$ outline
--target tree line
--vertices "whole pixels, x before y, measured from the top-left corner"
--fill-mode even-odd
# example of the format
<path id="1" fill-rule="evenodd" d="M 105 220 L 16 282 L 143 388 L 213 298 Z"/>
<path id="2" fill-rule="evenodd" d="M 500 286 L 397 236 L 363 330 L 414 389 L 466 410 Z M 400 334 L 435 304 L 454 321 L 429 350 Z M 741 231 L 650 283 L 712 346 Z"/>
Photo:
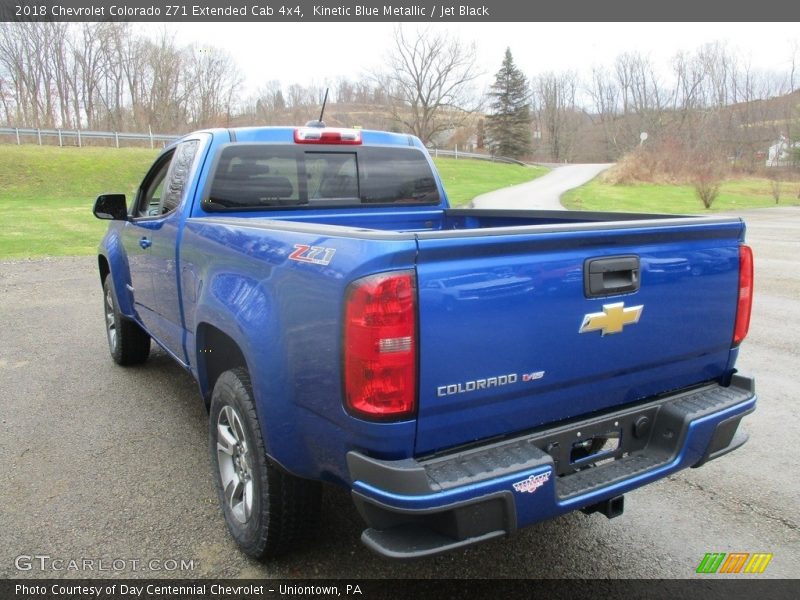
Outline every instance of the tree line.
<path id="1" fill-rule="evenodd" d="M 171 132 L 189 123 L 208 124 L 225 121 L 232 114 L 243 79 L 232 57 L 220 49 L 195 45 L 180 47 L 165 30 L 153 40 L 136 34 L 128 23 L 7 23 L 0 23 L 0 117 L 7 123 L 19 126 L 125 130 Z"/>
<path id="2" fill-rule="evenodd" d="M 294 83 L 285 87 L 277 80 L 267 81 L 253 94 L 243 98 L 244 78 L 234 59 L 224 49 L 196 44 L 180 46 L 166 29 L 153 38 L 137 34 L 128 23 L 6 23 L 0 23 L 0 121 L 10 126 L 50 128 L 93 129 L 117 131 L 152 131 L 163 133 L 182 133 L 196 128 L 258 123 L 295 124 L 309 119 L 309 107 L 320 107 L 326 89 L 331 88 L 332 101 L 380 108 L 388 104 L 389 96 L 379 83 L 371 79 L 352 81 L 344 77 L 306 86 Z M 394 127 L 390 118 L 382 118 L 374 126 Z"/>
<path id="3" fill-rule="evenodd" d="M 765 140 L 798 136 L 797 91 L 800 79 L 797 41 L 786 72 L 758 72 L 724 44 L 716 42 L 675 55 L 666 71 L 641 52 L 622 53 L 611 65 L 597 66 L 587 73 L 542 71 L 529 77 L 515 64 L 509 47 L 487 93 L 476 88 L 480 76 L 475 45 L 440 30 L 396 28 L 382 66 L 354 81 L 342 77 L 305 86 L 272 80 L 263 83 L 255 93 L 243 98 L 244 79 L 234 59 L 225 50 L 193 44 L 181 47 L 166 30 L 152 38 L 139 35 L 126 23 L 0 23 L 0 121 L 19 127 L 52 127 L 180 133 L 201 127 L 259 124 L 298 124 L 310 119 L 329 88 L 331 93 L 326 117 L 336 124 L 379 128 L 413 133 L 429 145 L 475 147 L 500 154 L 560 162 L 567 160 L 615 160 L 642 145 L 642 132 L 647 134 L 646 148 L 661 146 L 687 156 L 703 145 L 736 160 L 751 161 Z"/>
<path id="4" fill-rule="evenodd" d="M 547 72 L 534 76 L 529 82 L 514 63 L 509 48 L 490 94 L 492 101 L 487 119 L 487 145 L 505 151 L 502 133 L 510 114 L 525 115 L 518 118 L 516 139 L 525 141 L 523 147 L 512 149 L 518 154 L 532 154 L 554 161 L 581 159 L 614 160 L 644 145 L 689 156 L 694 152 L 713 152 L 744 162 L 758 160 L 758 149 L 766 150 L 765 143 L 779 139 L 781 135 L 796 139 L 800 134 L 800 77 L 796 69 L 797 45 L 788 71 L 783 73 L 754 70 L 725 45 L 714 42 L 691 52 L 684 51 L 674 55 L 668 72 L 658 68 L 648 56 L 636 51 L 619 55 L 610 67 L 594 67 L 588 77 L 581 78 L 576 72 Z M 518 99 L 511 109 L 502 107 L 514 93 Z M 526 135 L 526 128 L 534 133 L 533 137 Z M 503 82 L 514 81 L 510 87 Z"/>

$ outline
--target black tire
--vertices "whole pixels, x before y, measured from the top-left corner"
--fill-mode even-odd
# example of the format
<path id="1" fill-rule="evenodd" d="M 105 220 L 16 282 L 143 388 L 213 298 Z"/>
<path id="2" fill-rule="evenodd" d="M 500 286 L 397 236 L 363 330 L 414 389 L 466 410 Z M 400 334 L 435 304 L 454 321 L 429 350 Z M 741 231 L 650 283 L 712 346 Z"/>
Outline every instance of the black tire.
<path id="1" fill-rule="evenodd" d="M 146 361 L 150 353 L 151 341 L 150 336 L 136 323 L 122 316 L 119 310 L 114 292 L 110 273 L 105 278 L 103 284 L 105 321 L 110 353 L 112 358 L 116 363 L 124 366 L 140 364 Z"/>
<path id="2" fill-rule="evenodd" d="M 259 560 L 275 557 L 287 553 L 309 537 L 319 515 L 321 492 L 321 483 L 299 478 L 284 471 L 268 459 L 255 407 L 249 373 L 243 368 L 235 368 L 220 375 L 214 387 L 210 406 L 209 425 L 209 448 L 215 486 L 229 532 L 244 553 Z M 247 510 L 248 486 L 251 503 Z M 227 488 L 222 479 L 228 480 Z"/>

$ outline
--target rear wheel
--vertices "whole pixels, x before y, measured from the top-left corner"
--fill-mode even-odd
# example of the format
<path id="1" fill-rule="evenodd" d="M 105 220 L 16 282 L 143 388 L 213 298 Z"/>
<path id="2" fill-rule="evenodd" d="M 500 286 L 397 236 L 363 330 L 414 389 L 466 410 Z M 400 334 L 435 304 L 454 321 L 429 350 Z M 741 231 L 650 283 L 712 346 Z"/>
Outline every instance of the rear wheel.
<path id="1" fill-rule="evenodd" d="M 319 514 L 321 487 L 319 483 L 299 478 L 287 473 L 268 460 L 255 407 L 249 375 L 244 368 L 236 368 L 223 373 L 215 384 L 211 402 L 209 428 L 210 455 L 218 496 L 230 534 L 245 553 L 257 559 L 269 558 L 286 553 L 310 534 Z"/>
<path id="2" fill-rule="evenodd" d="M 110 273 L 105 279 L 103 284 L 104 300 L 104 309 L 106 329 L 110 353 L 113 360 L 120 365 L 132 365 L 142 363 L 148 359 L 151 343 L 150 336 L 136 323 L 124 317 L 119 311 L 114 294 Z"/>

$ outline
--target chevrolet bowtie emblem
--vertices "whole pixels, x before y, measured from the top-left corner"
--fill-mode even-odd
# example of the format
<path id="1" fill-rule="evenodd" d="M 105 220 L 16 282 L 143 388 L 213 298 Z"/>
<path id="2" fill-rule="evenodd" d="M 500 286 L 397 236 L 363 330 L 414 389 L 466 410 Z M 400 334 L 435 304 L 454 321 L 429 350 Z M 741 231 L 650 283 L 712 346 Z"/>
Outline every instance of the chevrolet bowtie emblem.
<path id="1" fill-rule="evenodd" d="M 638 323 L 643 311 L 643 305 L 635 306 L 626 308 L 623 301 L 618 303 L 603 305 L 603 312 L 592 313 L 585 315 L 578 333 L 586 333 L 596 331 L 601 331 L 603 336 L 622 332 L 625 325 Z"/>

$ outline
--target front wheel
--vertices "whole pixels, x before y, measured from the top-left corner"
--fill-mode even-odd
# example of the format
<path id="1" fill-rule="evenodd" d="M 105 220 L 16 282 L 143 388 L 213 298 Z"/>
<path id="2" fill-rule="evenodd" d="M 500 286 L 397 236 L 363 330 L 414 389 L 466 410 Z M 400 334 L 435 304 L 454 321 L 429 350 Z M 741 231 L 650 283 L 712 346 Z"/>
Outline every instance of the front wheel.
<path id="1" fill-rule="evenodd" d="M 267 456 L 255 407 L 249 374 L 244 368 L 236 368 L 223 373 L 215 384 L 211 400 L 209 426 L 210 457 L 218 496 L 229 532 L 242 550 L 249 556 L 260 559 L 281 555 L 292 549 L 309 534 L 319 514 L 321 487 L 319 483 L 299 478 L 285 472 L 271 462 Z"/>
<path id="2" fill-rule="evenodd" d="M 107 274 L 103 283 L 105 324 L 110 353 L 113 360 L 120 365 L 131 365 L 143 363 L 149 356 L 151 343 L 150 336 L 136 323 L 124 317 L 119 311 L 114 293 L 111 275 Z"/>

